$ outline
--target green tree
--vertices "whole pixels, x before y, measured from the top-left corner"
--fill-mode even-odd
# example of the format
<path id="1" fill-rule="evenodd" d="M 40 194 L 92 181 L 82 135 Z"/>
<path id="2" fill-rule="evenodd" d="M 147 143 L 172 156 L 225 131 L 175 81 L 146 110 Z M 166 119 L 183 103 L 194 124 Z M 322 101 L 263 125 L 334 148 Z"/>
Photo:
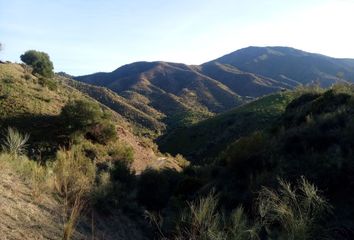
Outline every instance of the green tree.
<path id="1" fill-rule="evenodd" d="M 22 56 L 21 54 L 21 60 L 28 65 L 30 65 L 33 69 L 33 73 L 36 73 L 46 77 L 52 77 L 53 75 L 53 64 L 50 59 L 49 55 L 47 53 L 34 50 L 28 50 L 30 51 L 26 51 Z"/>

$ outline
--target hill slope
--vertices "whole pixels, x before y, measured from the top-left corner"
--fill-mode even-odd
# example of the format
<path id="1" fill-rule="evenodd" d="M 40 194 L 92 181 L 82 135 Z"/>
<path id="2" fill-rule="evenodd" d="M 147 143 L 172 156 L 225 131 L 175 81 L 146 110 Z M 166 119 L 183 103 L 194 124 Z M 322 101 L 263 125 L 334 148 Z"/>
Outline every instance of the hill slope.
<path id="1" fill-rule="evenodd" d="M 204 161 L 206 157 L 211 158 L 215 157 L 231 143 L 242 136 L 246 136 L 254 131 L 266 128 L 273 124 L 285 110 L 287 104 L 295 97 L 296 93 L 292 92 L 285 92 L 267 96 L 254 101 L 201 122 L 188 127 L 177 129 L 161 137 L 158 141 L 159 146 L 161 151 L 165 151 L 175 154 L 180 153 L 190 159 L 199 162 Z"/>
<path id="2" fill-rule="evenodd" d="M 240 69 L 241 70 L 254 73 L 271 78 L 285 84 L 292 86 L 296 86 L 302 84 L 310 84 L 317 81 L 321 84 L 319 85 L 326 87 L 338 82 L 354 82 L 354 60 L 350 59 L 337 59 L 318 54 L 309 53 L 297 49 L 286 47 L 248 47 L 236 51 L 214 60 L 211 62 L 231 65 Z"/>
<path id="3" fill-rule="evenodd" d="M 1 107 L 0 112 L 0 127 L 3 129 L 9 126 L 15 127 L 23 131 L 31 134 L 30 141 L 30 147 L 42 152 L 45 151 L 53 152 L 61 145 L 66 146 L 63 143 L 63 133 L 58 126 L 61 126 L 61 121 L 58 117 L 63 107 L 69 100 L 76 99 L 85 99 L 88 101 L 96 102 L 94 99 L 70 86 L 66 84 L 63 77 L 57 76 L 53 79 L 42 79 L 32 75 L 24 65 L 10 64 L 0 64 L 0 103 Z M 153 144 L 148 141 L 133 134 L 131 125 L 127 122 L 125 117 L 113 111 L 106 106 L 102 105 L 100 106 L 111 114 L 114 120 L 116 125 L 119 143 L 132 147 L 135 153 L 134 157 L 133 168 L 138 172 L 153 164 L 159 159 L 158 153 L 155 153 Z"/>
<path id="4" fill-rule="evenodd" d="M 139 133 L 149 130 L 153 132 L 158 132 L 162 131 L 166 128 L 165 124 L 160 121 L 165 115 L 148 106 L 144 104 L 144 101 L 135 101 L 137 102 L 130 101 L 120 96 L 107 88 L 84 83 L 67 78 L 66 77 L 65 82 L 69 85 L 88 95 L 111 109 L 123 116 L 133 127 L 137 128 L 136 132 Z"/>

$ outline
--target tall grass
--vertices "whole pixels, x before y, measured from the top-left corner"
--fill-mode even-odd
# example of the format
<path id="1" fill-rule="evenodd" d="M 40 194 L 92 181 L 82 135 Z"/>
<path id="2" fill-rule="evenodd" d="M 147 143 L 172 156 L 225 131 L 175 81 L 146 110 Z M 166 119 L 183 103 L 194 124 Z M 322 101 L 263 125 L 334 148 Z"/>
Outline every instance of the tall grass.
<path id="1" fill-rule="evenodd" d="M 249 240 L 253 239 L 296 240 L 328 239 L 329 234 L 321 225 L 321 221 L 330 208 L 325 199 L 321 197 L 316 187 L 305 179 L 301 178 L 298 184 L 294 187 L 283 180 L 279 180 L 279 188 L 275 190 L 269 188 L 263 187 L 258 196 L 256 203 L 256 216 L 260 215 L 252 220 L 246 215 L 242 207 L 238 207 L 230 214 L 226 214 L 219 209 L 218 197 L 213 193 L 188 204 L 190 205 L 177 221 L 177 226 L 175 235 L 172 239 L 179 240 Z M 160 225 L 158 231 L 162 232 Z"/>
<path id="2" fill-rule="evenodd" d="M 261 224 L 263 225 L 270 236 L 278 236 L 274 239 L 282 239 L 295 240 L 300 239 L 304 240 L 309 239 L 318 239 L 319 234 L 326 234 L 320 224 L 320 220 L 330 208 L 325 199 L 320 196 L 317 188 L 312 184 L 308 182 L 305 178 L 301 178 L 297 186 L 294 187 L 290 184 L 282 180 L 279 180 L 280 187 L 278 191 L 272 190 L 268 188 L 264 188 L 260 191 L 258 199 L 258 208 L 261 219 Z"/>
<path id="3" fill-rule="evenodd" d="M 22 155 L 26 153 L 26 144 L 29 139 L 29 134 L 23 134 L 21 133 L 17 130 L 13 128 L 9 127 L 7 130 L 7 132 L 4 136 L 4 138 L 1 145 L 3 151 L 4 151 L 14 156 Z"/>
<path id="4" fill-rule="evenodd" d="M 218 211 L 218 198 L 214 193 L 210 193 L 209 195 L 196 201 L 189 203 L 189 207 L 187 211 L 182 214 L 178 224 L 177 233 L 174 239 L 177 240 L 243 240 L 258 239 L 257 228 L 251 225 L 249 220 L 245 214 L 243 208 L 239 207 L 228 216 Z"/>
<path id="5" fill-rule="evenodd" d="M 62 202 L 63 208 L 63 240 L 67 240 L 70 239 L 74 231 L 79 218 L 89 200 L 89 194 L 93 187 L 96 172 L 95 165 L 92 161 L 85 157 L 80 147 L 73 146 L 71 150 L 59 150 L 57 154 L 57 158 L 53 168 L 54 178 L 54 187 L 58 195 Z"/>

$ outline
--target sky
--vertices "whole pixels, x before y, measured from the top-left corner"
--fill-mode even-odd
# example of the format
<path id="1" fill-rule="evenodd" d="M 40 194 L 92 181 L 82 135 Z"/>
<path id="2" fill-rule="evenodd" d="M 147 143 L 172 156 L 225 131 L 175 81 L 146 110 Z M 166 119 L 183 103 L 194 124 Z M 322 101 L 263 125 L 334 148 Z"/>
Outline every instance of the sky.
<path id="1" fill-rule="evenodd" d="M 287 46 L 340 58 L 354 58 L 354 0 L 201 0 L 59 0 L 0 0 L 0 42 L 3 46 L 0 59 L 16 62 L 20 62 L 20 55 L 27 50 L 34 49 L 48 53 L 57 72 L 62 71 L 74 75 L 82 75 L 102 71 L 112 71 L 122 65 L 137 61 L 161 61 L 180 62 L 188 64 L 200 64 L 247 46 Z"/>

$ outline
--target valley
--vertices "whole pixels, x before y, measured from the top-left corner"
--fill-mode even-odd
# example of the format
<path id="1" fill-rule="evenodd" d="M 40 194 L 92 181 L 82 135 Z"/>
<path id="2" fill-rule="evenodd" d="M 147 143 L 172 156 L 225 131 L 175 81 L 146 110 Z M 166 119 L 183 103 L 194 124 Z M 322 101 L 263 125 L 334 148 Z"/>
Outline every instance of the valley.
<path id="1" fill-rule="evenodd" d="M 66 73 L 54 73 L 50 63 L 44 70 L 24 58 L 22 64 L 7 62 L 0 63 L 0 126 L 2 130 L 0 161 L 0 216 L 0 231 L 11 239 L 136 239 L 207 240 L 226 239 L 352 239 L 354 235 L 354 196 L 351 192 L 354 180 L 353 144 L 354 60 L 333 58 L 286 47 L 248 47 L 200 65 L 165 62 L 137 62 L 125 65 L 111 72 L 77 76 Z M 49 56 L 37 51 L 26 53 L 50 62 Z"/>

